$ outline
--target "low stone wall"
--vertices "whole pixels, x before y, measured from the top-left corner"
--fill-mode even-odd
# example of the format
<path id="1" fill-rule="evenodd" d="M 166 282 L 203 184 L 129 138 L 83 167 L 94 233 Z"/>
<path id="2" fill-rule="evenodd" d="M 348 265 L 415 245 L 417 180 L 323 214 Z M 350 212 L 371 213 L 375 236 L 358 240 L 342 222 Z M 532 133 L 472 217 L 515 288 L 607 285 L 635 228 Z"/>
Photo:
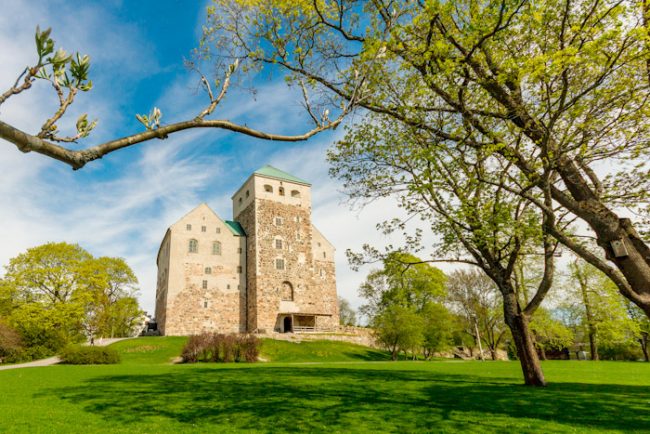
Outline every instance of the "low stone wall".
<path id="1" fill-rule="evenodd" d="M 260 337 L 266 337 L 274 339 L 296 342 L 319 340 L 326 340 L 347 342 L 366 346 L 374 348 L 379 348 L 374 337 L 372 329 L 368 328 L 348 326 L 340 326 L 337 331 L 329 332 L 316 332 L 294 333 L 280 333 L 274 332 L 261 334 Z"/>

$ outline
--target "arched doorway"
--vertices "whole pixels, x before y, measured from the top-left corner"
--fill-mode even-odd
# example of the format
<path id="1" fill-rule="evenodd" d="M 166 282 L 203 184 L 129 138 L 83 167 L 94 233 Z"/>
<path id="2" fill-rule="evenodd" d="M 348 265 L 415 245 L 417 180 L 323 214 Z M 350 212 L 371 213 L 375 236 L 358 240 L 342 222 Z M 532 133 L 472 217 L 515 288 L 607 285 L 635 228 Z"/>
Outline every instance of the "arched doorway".
<path id="1" fill-rule="evenodd" d="M 292 318 L 289 316 L 288 316 L 284 318 L 283 323 L 283 332 L 286 333 L 292 332 Z"/>

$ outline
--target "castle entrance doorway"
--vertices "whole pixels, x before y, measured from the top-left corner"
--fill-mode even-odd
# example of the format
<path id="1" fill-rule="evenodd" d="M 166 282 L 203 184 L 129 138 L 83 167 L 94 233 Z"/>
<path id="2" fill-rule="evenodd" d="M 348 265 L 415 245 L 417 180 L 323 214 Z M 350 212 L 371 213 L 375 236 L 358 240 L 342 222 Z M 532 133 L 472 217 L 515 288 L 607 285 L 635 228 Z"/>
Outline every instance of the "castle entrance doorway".
<path id="1" fill-rule="evenodd" d="M 292 318 L 289 316 L 288 316 L 284 318 L 283 323 L 283 332 L 286 333 L 292 332 Z"/>

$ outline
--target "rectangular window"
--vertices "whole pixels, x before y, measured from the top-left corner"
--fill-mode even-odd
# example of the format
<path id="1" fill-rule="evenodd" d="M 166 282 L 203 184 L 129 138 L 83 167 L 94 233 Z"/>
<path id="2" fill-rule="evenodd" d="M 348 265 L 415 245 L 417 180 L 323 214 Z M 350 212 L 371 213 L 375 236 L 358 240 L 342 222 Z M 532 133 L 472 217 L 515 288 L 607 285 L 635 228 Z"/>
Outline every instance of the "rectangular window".
<path id="1" fill-rule="evenodd" d="M 284 259 L 276 259 L 275 263 L 277 271 L 278 270 L 284 270 L 285 268 L 285 266 Z"/>
<path id="2" fill-rule="evenodd" d="M 280 226 L 283 224 L 283 218 L 281 217 L 276 217 L 275 220 L 275 225 Z"/>
<path id="3" fill-rule="evenodd" d="M 202 289 L 207 289 L 208 285 L 208 281 L 207 280 L 203 280 L 202 283 Z"/>
<path id="4" fill-rule="evenodd" d="M 238 253 L 241 254 L 242 252 L 242 248 L 240 248 L 242 247 L 238 248 Z"/>
<path id="5" fill-rule="evenodd" d="M 206 232 L 207 230 L 206 226 L 202 226 L 201 228 L 201 232 Z"/>
<path id="6" fill-rule="evenodd" d="M 275 248 L 277 249 L 281 249 L 283 248 L 282 244 L 282 240 L 280 239 L 276 239 L 275 242 Z"/>
<path id="7" fill-rule="evenodd" d="M 214 255 L 221 255 L 221 243 L 217 241 L 218 242 L 213 242 L 213 246 L 212 253 Z"/>
<path id="8" fill-rule="evenodd" d="M 221 229 L 217 227 L 216 229 L 216 233 L 219 234 L 221 233 Z"/>
<path id="9" fill-rule="evenodd" d="M 302 239 L 301 238 L 299 231 L 297 234 L 296 232 L 296 239 L 298 240 Z"/>
<path id="10" fill-rule="evenodd" d="M 227 284 L 227 289 L 230 289 L 231 288 L 230 284 Z"/>
<path id="11" fill-rule="evenodd" d="M 190 224 L 186 224 L 186 230 L 191 231 L 192 227 L 192 225 Z"/>
<path id="12" fill-rule="evenodd" d="M 206 267 L 205 270 L 205 274 L 211 274 L 211 267 Z"/>
<path id="13" fill-rule="evenodd" d="M 203 307 L 206 308 L 208 307 L 208 301 L 204 301 Z"/>
<path id="14" fill-rule="evenodd" d="M 326 258 L 326 252 L 323 252 L 323 258 Z"/>
<path id="15" fill-rule="evenodd" d="M 238 266 L 237 268 L 237 272 L 241 274 L 243 271 L 242 266 Z"/>

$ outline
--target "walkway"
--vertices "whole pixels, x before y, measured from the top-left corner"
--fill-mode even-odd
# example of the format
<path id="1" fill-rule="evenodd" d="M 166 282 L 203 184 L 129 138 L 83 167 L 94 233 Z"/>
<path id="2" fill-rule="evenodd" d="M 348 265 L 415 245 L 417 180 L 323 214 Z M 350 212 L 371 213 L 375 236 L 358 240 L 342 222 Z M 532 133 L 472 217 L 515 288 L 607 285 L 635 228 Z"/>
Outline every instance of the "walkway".
<path id="1" fill-rule="evenodd" d="M 48 366 L 56 364 L 61 360 L 56 356 L 48 358 L 25 363 L 9 365 L 0 365 L 0 370 L 37 367 Z M 115 342 L 127 339 L 133 339 L 131 338 L 107 338 L 105 339 L 98 339 L 95 343 L 96 346 L 107 346 Z"/>

